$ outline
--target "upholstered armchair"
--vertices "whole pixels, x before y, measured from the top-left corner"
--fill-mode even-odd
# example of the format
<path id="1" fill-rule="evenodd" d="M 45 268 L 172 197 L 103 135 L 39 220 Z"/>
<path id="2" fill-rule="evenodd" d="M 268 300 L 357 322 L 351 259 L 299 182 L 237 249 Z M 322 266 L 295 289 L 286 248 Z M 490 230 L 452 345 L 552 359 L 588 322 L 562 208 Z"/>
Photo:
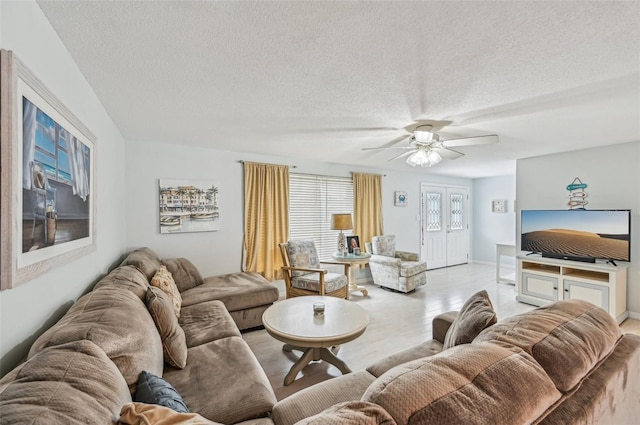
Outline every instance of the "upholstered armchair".
<path id="1" fill-rule="evenodd" d="M 372 242 L 366 244 L 367 251 L 372 254 L 369 264 L 374 284 L 406 293 L 412 291 L 416 288 L 426 283 L 426 262 L 419 261 L 419 254 L 401 251 L 395 249 L 395 235 L 386 235 L 373 237 Z"/>
<path id="2" fill-rule="evenodd" d="M 348 299 L 348 282 L 347 278 L 350 264 L 319 260 L 314 242 L 309 240 L 291 240 L 288 242 L 279 244 L 284 266 L 282 268 L 284 276 L 286 291 L 286 298 L 309 295 L 325 295 Z M 320 268 L 320 264 L 331 264 L 344 266 L 344 274 L 332 273 L 325 269 Z"/>

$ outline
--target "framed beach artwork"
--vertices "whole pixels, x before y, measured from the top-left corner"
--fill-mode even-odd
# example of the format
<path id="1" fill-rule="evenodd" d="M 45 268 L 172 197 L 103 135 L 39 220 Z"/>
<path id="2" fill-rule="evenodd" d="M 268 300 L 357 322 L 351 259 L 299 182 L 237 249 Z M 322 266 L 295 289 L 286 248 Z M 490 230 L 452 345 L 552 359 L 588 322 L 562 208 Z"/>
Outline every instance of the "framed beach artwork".
<path id="1" fill-rule="evenodd" d="M 1 79 L 0 84 L 1 104 L 0 125 L 2 144 L 1 207 L 2 247 L 2 289 L 12 288 L 31 279 L 57 265 L 68 262 L 95 250 L 96 233 L 95 226 L 95 137 L 71 111 L 47 89 L 41 81 L 10 51 L 0 50 Z"/>
<path id="2" fill-rule="evenodd" d="M 193 180 L 159 179 L 159 226 L 161 234 L 216 231 L 220 229 L 219 204 L 219 185 L 209 180 Z"/>

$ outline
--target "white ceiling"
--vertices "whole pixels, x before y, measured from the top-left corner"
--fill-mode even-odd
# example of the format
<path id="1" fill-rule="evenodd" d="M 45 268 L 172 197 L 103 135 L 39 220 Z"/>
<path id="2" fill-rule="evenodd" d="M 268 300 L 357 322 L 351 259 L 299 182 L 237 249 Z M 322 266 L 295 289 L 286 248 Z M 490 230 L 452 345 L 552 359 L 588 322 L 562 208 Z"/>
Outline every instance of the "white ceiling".
<path id="1" fill-rule="evenodd" d="M 126 140 L 171 143 L 411 171 L 403 160 L 387 161 L 401 151 L 361 151 L 362 147 L 389 146 L 389 142 L 406 133 L 402 128 L 419 119 L 454 121 L 444 130 L 453 135 L 499 134 L 499 144 L 458 148 L 467 156 L 415 172 L 474 177 L 514 173 L 516 158 L 640 140 L 640 1 L 469 2 L 443 1 L 408 2 L 262 1 L 144 1 L 38 1 L 39 4 Z"/>

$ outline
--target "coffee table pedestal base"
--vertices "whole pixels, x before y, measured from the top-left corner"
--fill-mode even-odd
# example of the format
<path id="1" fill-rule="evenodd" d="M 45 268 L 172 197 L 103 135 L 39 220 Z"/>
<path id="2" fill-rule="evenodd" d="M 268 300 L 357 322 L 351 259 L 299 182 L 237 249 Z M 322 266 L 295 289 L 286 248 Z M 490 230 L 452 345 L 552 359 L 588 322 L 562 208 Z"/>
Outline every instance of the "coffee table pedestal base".
<path id="1" fill-rule="evenodd" d="M 298 347 L 288 344 L 284 344 L 283 350 L 289 352 L 293 350 L 302 351 L 303 353 L 301 357 L 295 362 L 287 374 L 284 379 L 284 385 L 286 386 L 292 383 L 295 379 L 298 373 L 312 361 L 318 361 L 323 360 L 335 366 L 344 374 L 352 372 L 345 362 L 334 355 L 339 351 L 339 346 L 331 347 L 331 349 L 323 347 L 304 348 Z"/>

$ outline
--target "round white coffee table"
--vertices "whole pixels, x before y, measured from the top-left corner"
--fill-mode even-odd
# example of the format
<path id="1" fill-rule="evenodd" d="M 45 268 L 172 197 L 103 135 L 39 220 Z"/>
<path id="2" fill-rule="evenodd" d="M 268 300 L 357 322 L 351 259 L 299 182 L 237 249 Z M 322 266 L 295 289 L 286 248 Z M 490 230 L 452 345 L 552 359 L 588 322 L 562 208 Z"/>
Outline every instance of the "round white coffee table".
<path id="1" fill-rule="evenodd" d="M 287 351 L 296 350 L 304 351 L 302 355 L 293 365 L 284 380 L 284 386 L 292 383 L 299 372 L 312 361 L 323 360 L 336 366 L 343 374 L 352 372 L 344 361 L 338 358 L 329 348 L 351 341 L 363 334 L 369 322 L 369 317 L 365 310 L 353 302 L 335 297 L 321 296 L 302 296 L 276 302 L 263 313 L 262 321 L 265 328 L 269 334 L 280 341 L 284 342 L 283 350 Z M 314 302 L 323 302 L 326 310 L 322 316 L 314 316 L 313 307 Z"/>

